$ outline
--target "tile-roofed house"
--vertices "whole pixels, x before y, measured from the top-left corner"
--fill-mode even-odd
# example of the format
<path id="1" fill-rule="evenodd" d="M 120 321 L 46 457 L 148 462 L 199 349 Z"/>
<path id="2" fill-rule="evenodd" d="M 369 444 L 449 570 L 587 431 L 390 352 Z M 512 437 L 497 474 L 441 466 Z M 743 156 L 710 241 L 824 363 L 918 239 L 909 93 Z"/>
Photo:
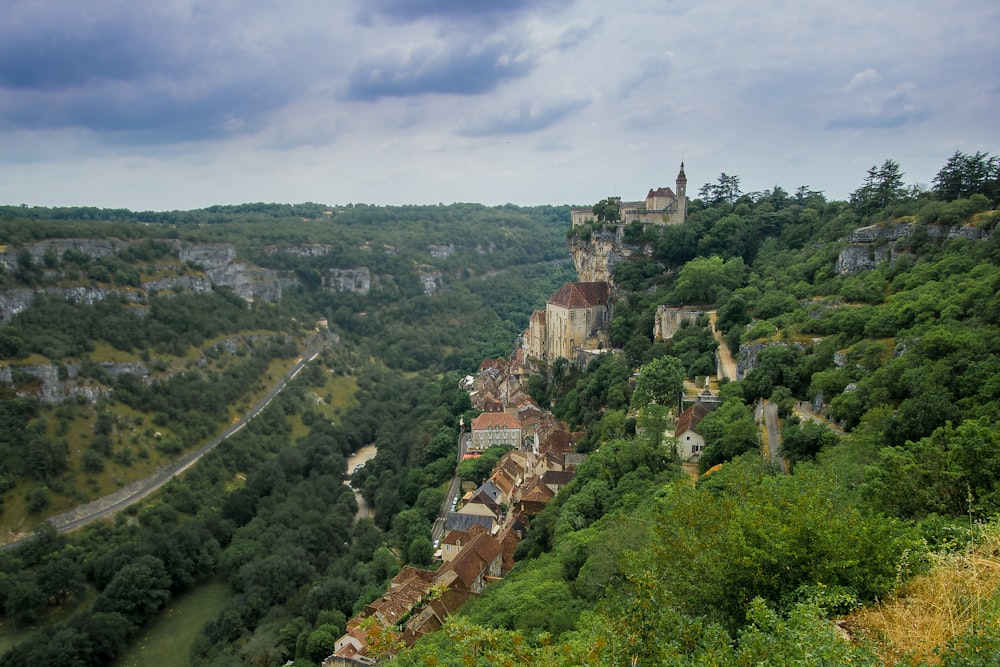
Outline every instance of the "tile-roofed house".
<path id="1" fill-rule="evenodd" d="M 367 665 L 374 664 L 375 660 L 367 653 L 367 643 L 368 633 L 365 629 L 364 621 L 373 617 L 385 627 L 395 627 L 417 607 L 421 605 L 437 579 L 437 573 L 405 566 L 390 581 L 384 594 L 365 607 L 362 613 L 358 614 L 349 621 L 345 633 L 335 643 L 333 655 L 326 659 L 323 664 L 335 664 L 333 658 L 344 659 Z"/>
<path id="2" fill-rule="evenodd" d="M 501 502 L 506 502 L 497 500 L 489 493 L 481 487 L 474 492 L 472 497 L 468 500 L 458 512 L 460 514 L 468 514 L 488 517 L 495 520 L 499 519 L 502 513 Z"/>
<path id="3" fill-rule="evenodd" d="M 500 544 L 502 553 L 501 568 L 501 576 L 505 576 L 514 566 L 514 553 L 518 544 L 523 539 L 516 528 L 517 522 L 512 521 L 506 525 L 497 537 Z"/>
<path id="4" fill-rule="evenodd" d="M 607 305 L 610 295 L 609 285 L 605 282 L 577 282 L 564 284 L 548 302 L 548 303 L 568 308 L 587 308 Z"/>
<path id="5" fill-rule="evenodd" d="M 704 438 L 697 430 L 699 423 L 709 414 L 709 409 L 700 403 L 694 403 L 686 409 L 679 415 L 674 432 L 677 443 L 678 455 L 681 461 L 694 463 L 699 460 L 705 445 Z"/>
<path id="6" fill-rule="evenodd" d="M 483 451 L 489 447 L 497 445 L 502 446 L 519 447 L 521 443 L 521 427 L 517 417 L 507 412 L 485 412 L 473 419 L 471 426 L 472 440 L 470 451 Z"/>
<path id="7" fill-rule="evenodd" d="M 545 310 L 534 310 L 529 318 L 529 325 L 525 332 L 522 342 L 522 347 L 527 358 L 532 359 L 544 359 L 546 354 L 546 333 L 547 327 Z"/>
<path id="8" fill-rule="evenodd" d="M 501 492 L 497 502 L 509 502 L 515 488 L 518 477 L 512 477 L 500 462 L 497 466 L 488 481 Z"/>
<path id="9" fill-rule="evenodd" d="M 434 599 L 417 612 L 413 616 L 407 623 L 403 632 L 402 639 L 407 646 L 412 647 L 420 637 L 427 633 L 439 630 L 443 625 L 448 616 L 456 612 L 472 596 L 470 592 L 449 588 L 444 590 Z"/>
<path id="10" fill-rule="evenodd" d="M 441 542 L 442 554 L 442 561 L 448 562 L 456 557 L 461 550 L 462 546 L 469 543 L 476 535 L 489 533 L 490 527 L 477 524 L 473 524 L 468 530 L 451 530 L 446 532 L 444 537 Z"/>
<path id="11" fill-rule="evenodd" d="M 533 402 L 529 401 L 516 407 L 516 415 L 520 423 L 523 434 L 534 434 L 541 422 L 542 416 L 542 412 L 538 405 Z"/>
<path id="12" fill-rule="evenodd" d="M 498 578 L 501 572 L 502 550 L 499 542 L 490 535 L 479 534 L 462 549 L 458 556 L 440 569 L 434 585 L 442 585 L 479 594 L 488 578 Z"/>
<path id="13" fill-rule="evenodd" d="M 447 512 L 445 530 L 447 531 L 460 530 L 465 531 L 469 531 L 473 525 L 478 525 L 482 526 L 488 530 L 491 530 L 495 521 L 495 517 L 469 513 Z"/>
<path id="14" fill-rule="evenodd" d="M 520 495 L 516 501 L 514 507 L 516 512 L 520 512 L 529 515 L 534 515 L 539 512 L 554 498 L 555 494 L 547 485 L 543 483 L 539 477 L 535 477 L 525 483 Z"/>
<path id="15" fill-rule="evenodd" d="M 558 493 L 559 489 L 569 483 L 575 476 L 575 472 L 571 471 L 561 471 L 551 470 L 544 473 L 541 477 L 542 482 L 551 489 L 554 493 Z"/>
<path id="16" fill-rule="evenodd" d="M 559 429 L 551 432 L 540 444 L 540 454 L 556 453 L 561 454 L 567 452 L 574 451 L 573 441 L 573 437 L 571 433 L 564 429 Z"/>
<path id="17" fill-rule="evenodd" d="M 535 311 L 529 319 L 529 327 L 521 346 L 528 359 L 554 361 L 559 358 L 574 359 L 576 350 L 584 348 L 607 348 L 607 330 L 611 317 L 610 288 L 607 282 L 575 282 L 565 284 L 547 301 L 545 311 Z"/>

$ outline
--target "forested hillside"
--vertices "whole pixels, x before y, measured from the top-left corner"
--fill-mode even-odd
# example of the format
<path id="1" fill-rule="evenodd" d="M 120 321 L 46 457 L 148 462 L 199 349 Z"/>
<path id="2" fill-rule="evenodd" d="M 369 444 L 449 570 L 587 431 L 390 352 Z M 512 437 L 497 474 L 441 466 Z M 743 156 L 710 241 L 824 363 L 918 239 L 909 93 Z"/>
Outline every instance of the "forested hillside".
<path id="1" fill-rule="evenodd" d="M 741 193 L 733 176 L 706 186 L 683 226 L 624 228 L 633 259 L 614 268 L 621 293 L 612 324 L 612 338 L 625 354 L 600 358 L 581 373 L 562 367 L 555 378 L 533 378 L 534 392 L 574 427 L 588 432 L 581 445 L 592 452 L 573 480 L 534 520 L 527 540 L 518 547 L 519 568 L 437 632 L 395 658 L 393 664 L 702 665 L 792 664 L 796 665 L 893 664 L 993 665 L 1000 661 L 1000 604 L 998 544 L 1000 321 L 1000 246 L 995 233 L 999 176 L 996 157 L 955 153 L 928 191 L 905 186 L 900 166 L 891 161 L 873 169 L 848 202 L 829 201 L 814 189 Z M 644 374 L 656 379 L 679 361 L 689 379 L 715 370 L 703 357 L 715 347 L 705 319 L 664 343 L 650 338 L 657 305 L 684 305 L 716 310 L 718 327 L 740 355 L 741 379 L 720 385 L 722 404 L 701 423 L 706 446 L 696 484 L 680 468 L 661 434 L 670 421 L 641 385 Z M 778 404 L 785 469 L 765 458 L 753 407 L 761 401 Z M 826 416 L 828 422 L 799 421 L 799 405 Z M 630 378 L 635 367 L 642 373 L 633 393 Z"/>
<path id="2" fill-rule="evenodd" d="M 387 626 L 379 657 L 397 665 L 793 665 L 888 664 L 993 665 L 1000 661 L 999 524 L 1000 241 L 995 234 L 1000 183 L 996 157 L 955 153 L 928 190 L 906 184 L 901 167 L 891 160 L 872 168 L 848 201 L 832 201 L 809 187 L 742 193 L 733 175 L 705 185 L 680 226 L 631 225 L 615 232 L 636 251 L 613 268 L 617 294 L 609 337 L 620 353 L 602 355 L 583 370 L 560 359 L 525 381 L 534 398 L 581 435 L 576 450 L 589 454 L 570 483 L 530 521 L 512 573 L 411 649 L 402 651 Z M 0 553 L 1 665 L 109 665 L 174 597 L 209 581 L 225 583 L 233 593 L 192 644 L 190 662 L 196 665 L 316 665 L 330 654 L 348 619 L 376 597 L 403 564 L 433 567 L 430 531 L 454 469 L 459 424 L 476 416 L 458 380 L 486 358 L 510 354 L 531 313 L 572 276 L 566 242 L 607 229 L 607 220 L 569 232 L 568 208 L 307 206 L 245 205 L 169 213 L 3 208 L 3 294 L 29 290 L 32 302 L 0 324 L 0 346 L 11 374 L 4 386 L 4 519 L 12 528 L 123 482 L 131 470 L 164 462 L 225 427 L 300 355 L 322 317 L 336 340 L 258 416 L 149 501 L 70 537 L 42 528 L 32 542 Z M 716 326 L 739 359 L 740 378 L 714 384 L 722 404 L 701 422 L 706 445 L 697 482 L 682 469 L 671 435 L 682 381 L 714 374 L 716 342 L 707 315 L 666 341 L 653 340 L 656 309 L 681 304 L 714 312 Z M 756 407 L 777 404 L 784 465 L 764 458 Z M 374 516 L 354 521 L 357 501 L 344 481 L 346 456 L 372 442 L 379 454 L 351 477 Z M 123 241 L 99 257 L 39 243 L 69 238 Z M 37 368 L 49 363 L 68 398 L 45 400 Z M 926 645 L 897 633 L 899 626 L 920 627 Z M 947 581 L 932 601 L 919 597 L 937 581 Z M 885 621 L 902 607 L 906 623 Z"/>
<path id="3" fill-rule="evenodd" d="M 414 563 L 422 543 L 430 547 L 429 526 L 396 515 L 433 516 L 444 494 L 434 487 L 452 473 L 459 417 L 468 409 L 468 397 L 457 394 L 458 378 L 486 356 L 507 352 L 533 309 L 572 274 L 563 238 L 566 209 L 474 206 L 384 208 L 256 205 L 183 213 L 137 214 L 126 211 L 3 209 L 0 302 L 2 353 L 2 519 L 9 535 L 40 531 L 30 544 L 0 554 L 0 603 L 5 612 L 0 645 L 18 647 L 3 664 L 105 664 L 174 595 L 222 576 L 236 593 L 198 647 L 199 654 L 236 660 L 247 635 L 262 653 L 306 655 L 307 639 L 321 626 L 323 637 L 355 607 L 377 595 L 415 539 Z M 244 414 L 317 338 L 328 342 L 321 355 L 254 420 L 145 504 L 68 539 L 49 530 L 41 519 L 121 488 L 196 448 Z M 347 456 L 366 444 L 376 444 L 380 455 L 354 480 L 375 512 L 355 525 L 356 498 L 343 483 Z M 297 603 L 261 626 L 290 595 Z M 38 635 L 31 630 L 68 619 L 68 624 Z M 339 280 L 362 271 L 369 283 Z M 258 584 L 266 578 L 279 588 L 263 592 Z M 316 600 L 303 607 L 310 588 Z"/>

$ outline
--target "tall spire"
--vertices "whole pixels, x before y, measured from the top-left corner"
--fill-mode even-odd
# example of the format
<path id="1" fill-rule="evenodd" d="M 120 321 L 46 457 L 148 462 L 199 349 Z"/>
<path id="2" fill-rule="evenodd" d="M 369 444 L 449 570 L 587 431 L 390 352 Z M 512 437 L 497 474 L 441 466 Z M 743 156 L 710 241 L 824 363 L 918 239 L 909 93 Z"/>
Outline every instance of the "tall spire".
<path id="1" fill-rule="evenodd" d="M 687 207 L 686 186 L 687 180 L 684 168 L 684 164 L 682 159 L 679 172 L 676 179 L 676 187 L 677 209 L 676 218 L 680 223 L 686 219 Z"/>

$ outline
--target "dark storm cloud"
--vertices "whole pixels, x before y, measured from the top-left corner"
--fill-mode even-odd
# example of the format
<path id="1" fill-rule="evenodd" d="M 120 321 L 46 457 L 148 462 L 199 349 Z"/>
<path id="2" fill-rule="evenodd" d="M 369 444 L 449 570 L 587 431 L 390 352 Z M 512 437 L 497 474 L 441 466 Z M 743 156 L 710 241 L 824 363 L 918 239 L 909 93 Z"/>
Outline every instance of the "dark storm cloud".
<path id="1" fill-rule="evenodd" d="M 114 26 L 102 34 L 70 34 L 42 33 L 30 39 L 4 39 L 0 44 L 0 86 L 18 90 L 25 89 L 52 88 L 90 83 L 95 81 L 135 79 L 155 70 L 154 44 L 141 44 L 139 36 L 130 33 L 122 26 Z"/>
<path id="2" fill-rule="evenodd" d="M 491 91 L 507 80 L 523 76 L 531 70 L 532 62 L 512 45 L 503 41 L 484 44 L 442 44 L 426 45 L 407 52 L 393 52 L 363 61 L 351 73 L 345 93 L 348 98 L 359 100 L 373 100 L 385 97 L 404 97 L 435 94 L 476 95 Z"/>
<path id="3" fill-rule="evenodd" d="M 0 124 L 30 129 L 79 128 L 113 135 L 115 139 L 157 143 L 206 138 L 254 128 L 267 113 L 286 102 L 295 88 L 295 72 L 281 66 L 290 55 L 282 49 L 255 48 L 254 40 L 228 30 L 225 12 L 211 14 L 148 10 L 139 4 L 93 3 L 62 3 L 45 15 L 34 5 L 19 6 L 0 28 Z"/>

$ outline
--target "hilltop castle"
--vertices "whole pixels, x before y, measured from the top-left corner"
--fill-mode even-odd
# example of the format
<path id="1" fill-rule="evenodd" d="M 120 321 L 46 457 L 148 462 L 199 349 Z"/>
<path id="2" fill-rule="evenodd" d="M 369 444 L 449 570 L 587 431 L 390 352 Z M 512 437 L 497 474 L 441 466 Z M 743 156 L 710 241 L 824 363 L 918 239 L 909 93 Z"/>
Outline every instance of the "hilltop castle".
<path id="1" fill-rule="evenodd" d="M 621 223 L 626 224 L 637 221 L 644 223 L 663 225 L 678 224 L 686 220 L 687 206 L 686 186 L 687 181 L 683 161 L 675 181 L 676 193 L 668 187 L 650 189 L 645 201 L 623 202 L 617 197 L 609 198 L 617 201 L 620 207 Z M 571 221 L 573 227 L 595 220 L 595 216 L 592 208 L 571 210 Z"/>

